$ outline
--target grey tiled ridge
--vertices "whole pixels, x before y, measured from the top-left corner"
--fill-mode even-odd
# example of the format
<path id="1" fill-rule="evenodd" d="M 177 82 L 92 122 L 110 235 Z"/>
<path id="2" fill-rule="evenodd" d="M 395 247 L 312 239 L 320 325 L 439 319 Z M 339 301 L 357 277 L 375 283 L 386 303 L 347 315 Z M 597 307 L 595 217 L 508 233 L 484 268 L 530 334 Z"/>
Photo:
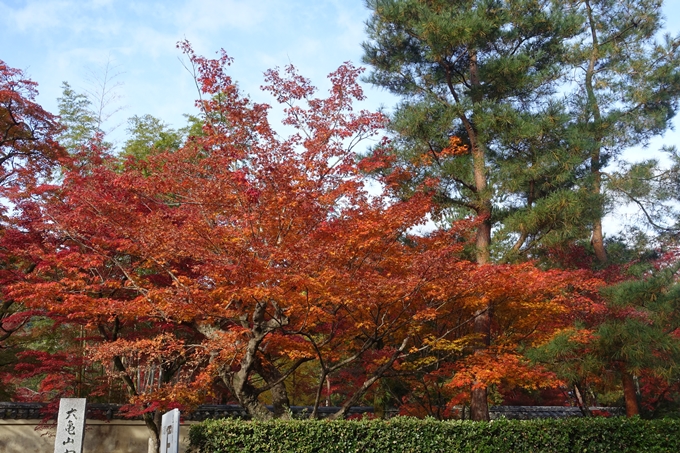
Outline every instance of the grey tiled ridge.
<path id="1" fill-rule="evenodd" d="M 584 416 L 578 407 L 558 406 L 494 406 L 490 408 L 490 419 L 506 418 L 511 419 L 563 418 Z M 40 403 L 30 403 L 0 402 L 0 419 L 17 419 L 32 420 L 50 418 L 47 405 Z M 191 412 L 182 414 L 182 420 L 199 420 L 224 418 L 248 418 L 246 411 L 238 405 L 202 405 Z M 88 418 L 97 419 L 129 419 L 118 413 L 120 404 L 87 404 Z M 291 406 L 291 411 L 296 417 L 305 418 L 311 411 L 313 407 L 305 406 Z M 624 412 L 622 408 L 614 407 L 591 407 L 590 410 L 607 412 L 613 415 L 622 415 Z M 340 408 L 334 407 L 318 407 L 319 417 L 324 418 L 336 412 Z M 349 414 L 374 413 L 373 407 L 352 407 Z M 387 410 L 387 417 L 397 415 L 395 411 Z"/>

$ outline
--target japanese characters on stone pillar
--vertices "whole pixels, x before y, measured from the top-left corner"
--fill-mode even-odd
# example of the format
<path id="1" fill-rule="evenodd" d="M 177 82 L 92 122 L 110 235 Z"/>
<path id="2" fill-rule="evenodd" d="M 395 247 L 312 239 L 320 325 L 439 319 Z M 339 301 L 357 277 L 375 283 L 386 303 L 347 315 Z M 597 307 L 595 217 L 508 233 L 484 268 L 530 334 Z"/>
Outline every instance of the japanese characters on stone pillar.
<path id="1" fill-rule="evenodd" d="M 62 398 L 60 400 L 54 453 L 82 453 L 83 449 L 83 444 L 86 413 L 86 398 Z"/>
<path id="2" fill-rule="evenodd" d="M 165 413 L 162 417 L 162 423 L 160 439 L 160 453 L 178 453 L 179 445 L 180 412 L 178 409 L 177 409 L 172 409 L 174 410 Z"/>

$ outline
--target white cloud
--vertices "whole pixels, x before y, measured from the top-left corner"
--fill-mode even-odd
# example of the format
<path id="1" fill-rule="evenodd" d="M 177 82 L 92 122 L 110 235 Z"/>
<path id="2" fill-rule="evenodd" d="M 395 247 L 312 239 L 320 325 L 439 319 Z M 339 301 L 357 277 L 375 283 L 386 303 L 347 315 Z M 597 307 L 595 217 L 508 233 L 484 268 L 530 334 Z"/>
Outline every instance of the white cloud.
<path id="1" fill-rule="evenodd" d="M 27 1 L 23 6 L 12 6 L 0 5 L 0 11 L 6 25 L 10 29 L 21 34 L 29 35 L 32 39 L 49 39 L 60 33 L 62 40 L 84 35 L 90 33 L 99 39 L 110 36 L 115 36 L 120 32 L 122 25 L 116 14 L 117 9 L 113 8 L 112 0 L 85 1 L 45 0 Z"/>
<path id="2" fill-rule="evenodd" d="M 6 23 L 22 32 L 40 32 L 46 29 L 51 28 L 58 27 L 62 25 L 64 17 L 68 15 L 69 10 L 73 10 L 74 7 L 72 2 L 64 1 L 50 1 L 46 2 L 34 1 L 29 1 L 22 7 L 13 8 L 11 7 L 5 7 L 4 15 Z"/>
<path id="3" fill-rule="evenodd" d="M 145 26 L 133 27 L 126 32 L 128 38 L 120 49 L 121 52 L 128 55 L 139 54 L 148 56 L 155 59 L 162 55 L 172 54 L 177 53 L 175 47 L 176 43 L 181 37 L 169 33 L 165 33 L 153 28 Z"/>
<path id="4" fill-rule="evenodd" d="M 214 32 L 229 28 L 247 30 L 262 22 L 271 10 L 272 2 L 268 1 L 262 1 L 256 2 L 244 0 L 203 0 L 198 2 L 194 1 L 187 1 L 182 7 L 178 8 L 175 17 L 175 23 L 178 28 L 196 32 Z"/>
<path id="5" fill-rule="evenodd" d="M 364 8 L 358 9 L 355 4 L 350 3 L 348 7 L 347 3 L 340 1 L 333 1 L 337 11 L 337 18 L 336 20 L 342 33 L 338 36 L 337 43 L 340 49 L 353 50 L 358 49 L 361 43 L 366 39 L 364 22 L 368 17 L 368 11 Z M 356 60 L 355 64 L 361 63 Z"/>

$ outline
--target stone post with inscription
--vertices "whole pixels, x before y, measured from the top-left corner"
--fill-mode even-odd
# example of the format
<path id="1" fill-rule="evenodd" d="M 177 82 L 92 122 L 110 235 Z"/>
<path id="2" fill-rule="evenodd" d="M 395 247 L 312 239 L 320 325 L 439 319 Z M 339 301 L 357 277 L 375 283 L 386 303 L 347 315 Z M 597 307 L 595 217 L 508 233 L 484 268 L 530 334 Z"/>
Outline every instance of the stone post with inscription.
<path id="1" fill-rule="evenodd" d="M 60 400 L 54 453 L 82 453 L 83 449 L 83 444 L 86 413 L 86 398 L 62 398 Z"/>
<path id="2" fill-rule="evenodd" d="M 180 412 L 178 409 L 174 409 L 162 415 L 162 425 L 160 439 L 160 453 L 178 453 L 179 445 Z"/>

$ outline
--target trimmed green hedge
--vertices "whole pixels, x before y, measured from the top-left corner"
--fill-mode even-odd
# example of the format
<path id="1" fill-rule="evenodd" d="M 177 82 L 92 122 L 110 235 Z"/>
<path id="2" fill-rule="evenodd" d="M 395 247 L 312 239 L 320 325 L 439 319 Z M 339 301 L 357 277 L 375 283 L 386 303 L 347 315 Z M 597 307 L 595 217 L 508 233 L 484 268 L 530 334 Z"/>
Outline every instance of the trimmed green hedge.
<path id="1" fill-rule="evenodd" d="M 278 452 L 398 453 L 471 452 L 477 453 L 494 452 L 613 452 L 680 452 L 680 420 L 650 420 L 617 418 L 582 418 L 530 420 L 499 420 L 491 422 L 445 421 L 399 417 L 388 420 L 336 421 L 309 421 L 305 420 L 262 422 L 254 422 L 231 419 L 211 420 L 191 426 L 190 433 L 191 450 L 206 453 L 255 452 L 261 453 Z"/>

